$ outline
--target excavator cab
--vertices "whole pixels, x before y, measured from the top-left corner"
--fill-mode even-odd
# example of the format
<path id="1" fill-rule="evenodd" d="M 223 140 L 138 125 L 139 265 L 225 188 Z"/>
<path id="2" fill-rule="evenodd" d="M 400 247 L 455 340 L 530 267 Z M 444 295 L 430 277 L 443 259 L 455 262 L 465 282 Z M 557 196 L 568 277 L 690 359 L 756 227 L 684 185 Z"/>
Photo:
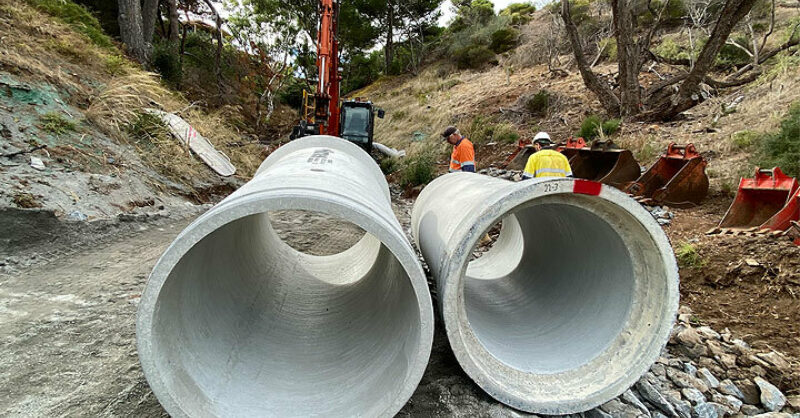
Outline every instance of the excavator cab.
<path id="1" fill-rule="evenodd" d="M 377 108 L 369 101 L 347 100 L 341 106 L 340 115 L 341 119 L 339 136 L 344 139 L 354 143 L 369 152 L 371 151 L 373 145 L 374 125 L 375 115 L 382 119 L 385 114 L 384 110 Z"/>

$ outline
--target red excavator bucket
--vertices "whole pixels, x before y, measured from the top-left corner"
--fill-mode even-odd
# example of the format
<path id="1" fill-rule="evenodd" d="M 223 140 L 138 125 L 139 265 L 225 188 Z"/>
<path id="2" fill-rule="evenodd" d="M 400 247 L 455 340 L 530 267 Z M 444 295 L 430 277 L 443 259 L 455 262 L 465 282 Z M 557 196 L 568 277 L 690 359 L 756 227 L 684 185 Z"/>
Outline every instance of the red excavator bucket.
<path id="1" fill-rule="evenodd" d="M 641 175 L 641 170 L 631 151 L 617 148 L 611 141 L 604 142 L 596 141 L 588 148 L 580 137 L 571 149 L 568 144 L 562 152 L 568 157 L 574 178 L 586 179 L 611 185 L 620 188 L 624 184 L 636 179 Z M 580 148 L 575 147 L 581 143 L 585 145 Z"/>
<path id="2" fill-rule="evenodd" d="M 793 220 L 797 220 L 800 195 L 798 191 L 798 181 L 794 178 L 785 175 L 778 167 L 769 170 L 756 169 L 755 178 L 743 178 L 740 183 L 737 195 L 727 213 L 720 224 L 720 228 L 730 228 L 741 229 L 756 228 L 760 229 L 767 228 L 775 230 L 787 230 Z"/>
<path id="3" fill-rule="evenodd" d="M 705 171 L 707 163 L 692 143 L 682 147 L 671 142 L 666 153 L 636 181 L 627 185 L 624 190 L 635 197 L 651 199 L 656 203 L 679 207 L 689 207 L 700 204 L 707 195 L 709 187 L 709 181 Z"/>
<path id="4" fill-rule="evenodd" d="M 508 157 L 502 167 L 509 170 L 524 170 L 525 167 L 530 156 L 536 152 L 532 145 L 532 141 L 523 139 L 519 141 L 517 150 Z"/>

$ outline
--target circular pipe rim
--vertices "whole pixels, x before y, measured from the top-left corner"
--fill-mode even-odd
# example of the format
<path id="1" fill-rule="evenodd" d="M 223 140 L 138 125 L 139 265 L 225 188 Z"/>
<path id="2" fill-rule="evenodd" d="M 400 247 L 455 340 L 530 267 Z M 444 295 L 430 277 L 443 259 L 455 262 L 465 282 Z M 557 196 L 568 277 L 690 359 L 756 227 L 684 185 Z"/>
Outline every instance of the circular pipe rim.
<path id="1" fill-rule="evenodd" d="M 161 290 L 172 270 L 178 263 L 194 246 L 216 230 L 237 220 L 253 215 L 282 210 L 308 210 L 336 217 L 356 225 L 379 240 L 401 264 L 408 275 L 417 300 L 420 317 L 420 336 L 416 358 L 409 365 L 409 372 L 403 384 L 403 388 L 393 400 L 387 404 L 382 416 L 392 416 L 399 412 L 413 394 L 422 378 L 428 363 L 433 344 L 434 324 L 433 306 L 424 272 L 414 250 L 405 240 L 405 234 L 398 238 L 397 231 L 381 212 L 375 211 L 348 197 L 347 205 L 318 191 L 306 190 L 300 193 L 296 193 L 255 192 L 244 195 L 216 207 L 188 226 L 173 242 L 156 264 L 148 280 L 138 306 L 136 323 L 137 349 L 144 374 L 158 400 L 171 416 L 187 416 L 180 404 L 174 397 L 163 380 L 153 359 L 152 326 Z"/>
<path id="2" fill-rule="evenodd" d="M 552 195 L 574 194 L 574 187 L 578 179 L 559 179 L 535 180 L 512 184 L 512 188 L 503 188 L 488 198 L 481 211 L 472 217 L 467 217 L 460 223 L 454 236 L 464 237 L 454 246 L 457 250 L 450 257 L 448 266 L 460 266 L 456 268 L 446 268 L 447 276 L 442 278 L 445 284 L 441 304 L 446 333 L 454 353 L 459 363 L 470 378 L 492 397 L 516 409 L 537 414 L 561 415 L 585 412 L 621 395 L 645 374 L 661 354 L 661 350 L 652 350 L 646 355 L 641 356 L 636 364 L 631 366 L 630 371 L 613 384 L 580 401 L 571 402 L 565 406 L 563 401 L 538 402 L 508 393 L 501 383 L 488 378 L 471 356 L 458 320 L 461 315 L 463 283 L 472 251 L 484 233 L 507 215 L 526 203 L 541 197 Z M 678 268 L 668 239 L 660 226 L 640 204 L 615 188 L 602 185 L 601 191 L 596 197 L 627 210 L 651 236 L 661 251 L 668 281 L 667 286 L 669 301 L 664 304 L 664 310 L 670 318 L 652 338 L 652 346 L 664 347 L 668 341 L 679 306 L 679 283 Z M 546 191 L 546 184 L 559 184 L 558 192 Z M 500 207 L 510 208 L 501 212 Z"/>

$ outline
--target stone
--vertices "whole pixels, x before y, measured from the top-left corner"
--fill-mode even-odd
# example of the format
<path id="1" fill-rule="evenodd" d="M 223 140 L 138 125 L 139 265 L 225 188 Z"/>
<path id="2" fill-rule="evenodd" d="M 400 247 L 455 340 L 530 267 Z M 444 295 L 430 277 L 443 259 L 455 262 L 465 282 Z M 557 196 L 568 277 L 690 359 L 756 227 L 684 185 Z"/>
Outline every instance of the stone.
<path id="1" fill-rule="evenodd" d="M 661 377 L 665 376 L 666 372 L 666 367 L 662 364 L 656 363 L 650 368 L 651 372 L 656 375 L 660 377 Z"/>
<path id="2" fill-rule="evenodd" d="M 696 376 L 698 369 L 691 363 L 687 362 L 685 363 L 684 364 L 684 371 L 688 374 L 693 377 L 697 377 Z"/>
<path id="3" fill-rule="evenodd" d="M 676 369 L 670 368 L 667 371 L 667 375 L 674 384 L 680 388 L 687 388 L 691 387 L 696 389 L 702 392 L 707 392 L 709 388 L 707 384 L 700 379 L 693 377 L 686 373 Z"/>
<path id="4" fill-rule="evenodd" d="M 793 395 L 791 396 L 787 396 L 787 403 L 793 408 L 798 411 L 800 411 L 800 395 Z"/>
<path id="5" fill-rule="evenodd" d="M 613 399 L 599 407 L 600 410 L 611 415 L 612 417 L 633 418 L 637 418 L 642 415 L 640 411 L 636 408 L 630 405 L 625 404 L 617 399 Z"/>
<path id="6" fill-rule="evenodd" d="M 760 389 L 755 383 L 750 380 L 740 380 L 735 382 L 736 386 L 740 388 L 742 393 L 744 396 L 744 403 L 752 405 L 760 405 L 761 401 L 760 399 L 761 393 Z"/>
<path id="7" fill-rule="evenodd" d="M 701 336 L 694 327 L 688 327 L 681 331 L 675 336 L 675 340 L 680 344 L 689 347 L 693 347 L 697 345 L 702 345 L 703 341 Z"/>
<path id="8" fill-rule="evenodd" d="M 719 380 L 706 368 L 702 368 L 698 370 L 698 378 L 704 382 L 709 388 L 717 388 L 719 385 Z"/>
<path id="9" fill-rule="evenodd" d="M 623 393 L 622 398 L 623 401 L 628 404 L 635 407 L 641 411 L 645 414 L 649 414 L 649 410 L 633 392 L 631 389 L 630 389 Z"/>
<path id="10" fill-rule="evenodd" d="M 791 365 L 783 356 L 778 353 L 773 351 L 769 353 L 760 353 L 756 356 L 770 364 L 776 368 L 780 371 L 785 373 L 791 371 Z"/>
<path id="11" fill-rule="evenodd" d="M 743 402 L 734 396 L 728 395 L 715 394 L 712 398 L 712 402 L 718 403 L 726 407 L 731 410 L 733 414 L 738 413 L 743 405 Z"/>
<path id="12" fill-rule="evenodd" d="M 745 396 L 739 388 L 730 380 L 727 379 L 722 381 L 717 389 L 720 392 L 725 395 L 733 396 L 743 401 L 745 400 Z"/>
<path id="13" fill-rule="evenodd" d="M 755 415 L 754 418 L 795 418 L 795 415 L 792 415 L 787 413 L 771 412 L 766 412 L 768 413 L 758 414 L 760 415 Z"/>
<path id="14" fill-rule="evenodd" d="M 642 398 L 649 402 L 670 417 L 676 417 L 677 413 L 672 405 L 649 383 L 643 380 L 641 380 L 635 384 L 636 391 L 638 391 Z"/>
<path id="15" fill-rule="evenodd" d="M 584 413 L 583 414 L 584 418 L 612 418 L 614 417 L 610 414 L 605 412 L 601 409 L 600 408 L 596 408 L 591 410 Z"/>
<path id="16" fill-rule="evenodd" d="M 700 334 L 703 338 L 708 339 L 721 340 L 721 335 L 708 326 L 703 326 L 696 329 L 698 334 Z"/>
<path id="17" fill-rule="evenodd" d="M 748 353 L 751 349 L 751 347 L 744 341 L 740 339 L 733 339 L 732 341 L 731 339 L 732 349 L 736 354 L 741 355 Z"/>
<path id="18" fill-rule="evenodd" d="M 668 397 L 668 401 L 671 402 L 676 411 L 681 418 L 692 418 L 692 406 L 690 402 L 674 398 Z"/>
<path id="19" fill-rule="evenodd" d="M 705 403 L 707 399 L 702 392 L 697 389 L 693 388 L 684 388 L 681 392 L 684 398 L 685 398 L 691 402 L 691 404 L 695 406 L 702 403 Z"/>
<path id="20" fill-rule="evenodd" d="M 722 406 L 717 404 L 711 403 L 704 403 L 694 407 L 693 411 L 695 416 L 698 418 L 723 418 L 722 410 Z"/>
<path id="21" fill-rule="evenodd" d="M 745 404 L 746 405 L 743 405 L 740 412 L 744 415 L 749 416 L 754 416 L 762 413 L 764 411 L 759 408 L 753 405 L 749 405 Z"/>
<path id="22" fill-rule="evenodd" d="M 757 376 L 754 381 L 761 391 L 760 401 L 769 412 L 776 412 L 781 410 L 787 404 L 787 399 L 781 391 L 776 387 L 762 378 Z"/>
<path id="23" fill-rule="evenodd" d="M 734 369 L 738 367 L 736 363 L 737 359 L 736 355 L 728 353 L 723 353 L 718 356 L 719 363 L 727 370 Z"/>

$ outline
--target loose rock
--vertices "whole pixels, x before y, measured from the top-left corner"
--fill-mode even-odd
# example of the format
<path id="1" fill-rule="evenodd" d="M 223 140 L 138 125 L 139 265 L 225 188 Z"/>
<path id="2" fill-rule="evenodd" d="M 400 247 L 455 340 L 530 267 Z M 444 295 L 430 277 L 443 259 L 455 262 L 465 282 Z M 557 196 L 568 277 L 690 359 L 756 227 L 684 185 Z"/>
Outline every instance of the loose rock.
<path id="1" fill-rule="evenodd" d="M 753 380 L 757 384 L 761 391 L 761 401 L 768 411 L 773 412 L 780 411 L 787 404 L 787 399 L 779 389 L 759 376 Z"/>

